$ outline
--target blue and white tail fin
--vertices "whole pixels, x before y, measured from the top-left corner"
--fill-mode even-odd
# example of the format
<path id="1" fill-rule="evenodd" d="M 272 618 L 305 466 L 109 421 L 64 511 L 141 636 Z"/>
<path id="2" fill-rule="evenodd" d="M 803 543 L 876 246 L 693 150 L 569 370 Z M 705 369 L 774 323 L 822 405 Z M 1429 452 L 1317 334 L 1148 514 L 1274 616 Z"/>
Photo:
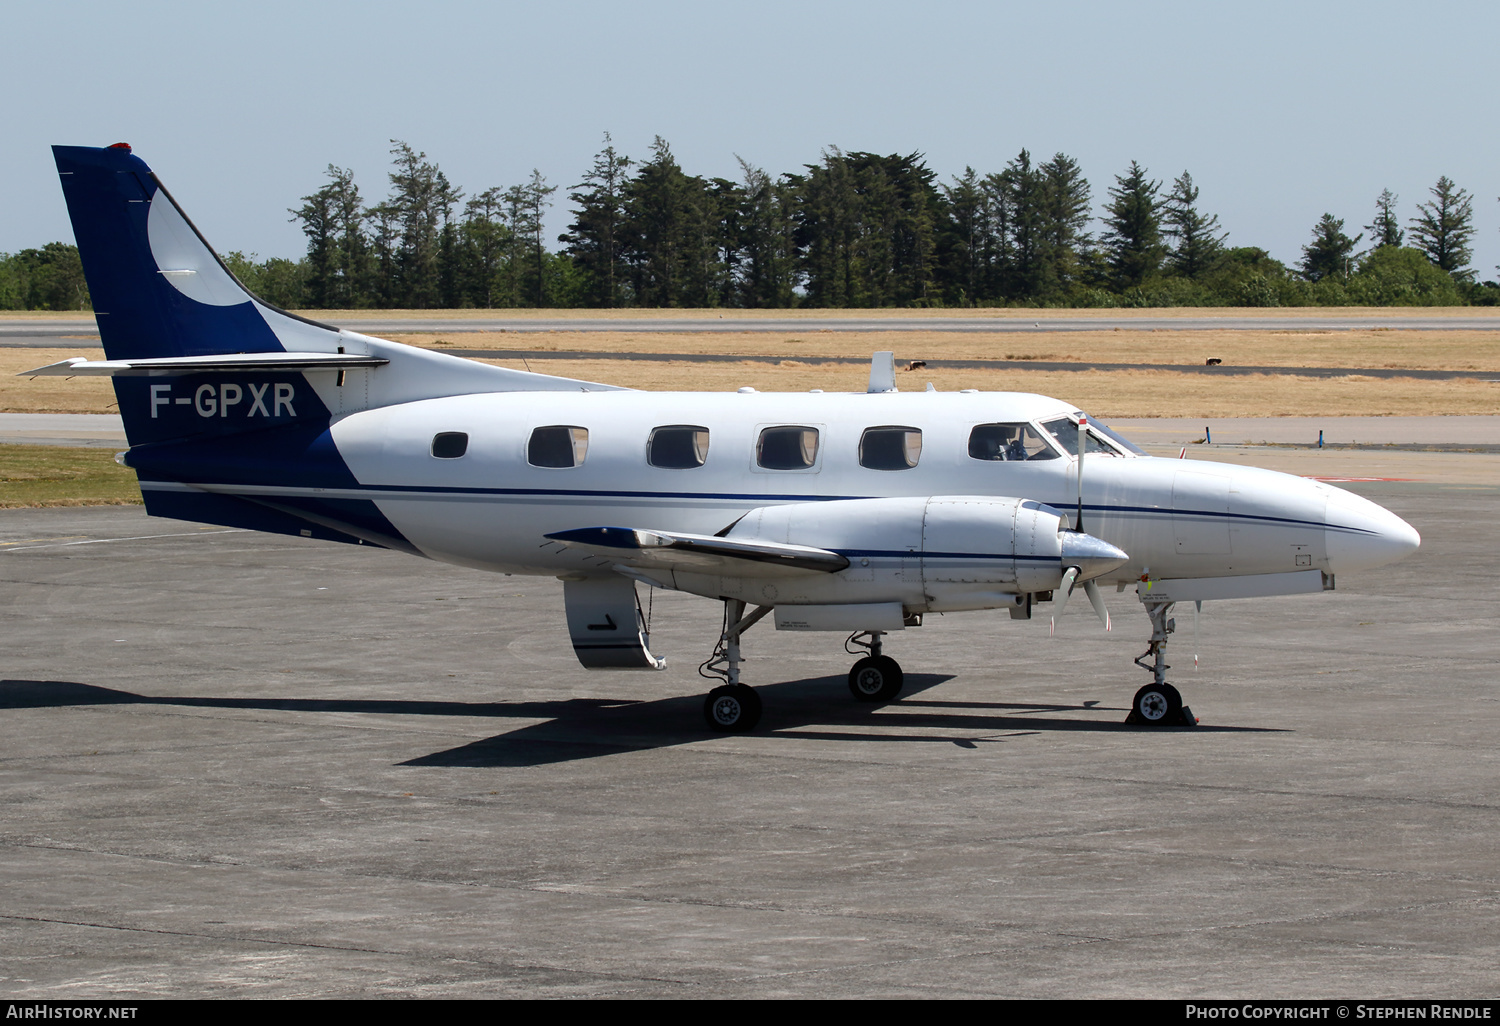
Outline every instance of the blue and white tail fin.
<path id="1" fill-rule="evenodd" d="M 366 409 L 441 396 L 510 391 L 607 389 L 611 386 L 509 370 L 399 344 L 321 324 L 272 307 L 248 292 L 225 266 L 147 165 L 122 143 L 106 148 L 55 146 L 54 153 L 107 359 L 101 361 L 69 361 L 41 371 L 56 374 L 108 374 L 112 376 L 131 446 L 191 438 L 213 437 L 297 422 L 303 428 Z"/>
<path id="2" fill-rule="evenodd" d="M 338 331 L 273 309 L 250 295 L 226 268 L 144 162 L 122 144 L 107 148 L 54 146 L 54 155 L 92 298 L 106 355 L 111 361 L 290 351 L 274 326 L 296 325 L 294 347 L 336 352 Z"/>

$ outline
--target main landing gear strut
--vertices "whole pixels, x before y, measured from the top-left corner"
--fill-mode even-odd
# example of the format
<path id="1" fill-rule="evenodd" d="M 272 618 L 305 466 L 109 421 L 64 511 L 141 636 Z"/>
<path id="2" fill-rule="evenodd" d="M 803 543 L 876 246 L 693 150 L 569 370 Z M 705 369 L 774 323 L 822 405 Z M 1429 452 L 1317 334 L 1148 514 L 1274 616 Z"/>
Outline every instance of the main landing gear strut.
<path id="1" fill-rule="evenodd" d="M 746 615 L 746 603 L 738 600 L 725 600 L 724 626 L 712 656 L 698 668 L 701 676 L 725 681 L 706 696 L 703 709 L 707 726 L 717 732 L 744 732 L 754 729 L 762 713 L 761 701 L 755 690 L 740 681 L 741 651 L 739 642 L 744 631 L 771 612 L 772 607 L 762 605 Z M 881 702 L 893 700 L 902 689 L 904 679 L 899 663 L 882 653 L 883 631 L 858 631 L 845 640 L 845 648 L 853 655 L 864 649 L 868 654 L 856 661 L 848 676 L 849 690 L 861 702 Z"/>
<path id="2" fill-rule="evenodd" d="M 741 661 L 740 638 L 743 632 L 770 612 L 773 607 L 760 605 L 751 614 L 745 615 L 746 602 L 726 599 L 724 626 L 720 639 L 710 659 L 699 667 L 700 676 L 723 679 L 726 683 L 713 689 L 705 698 L 704 717 L 710 729 L 720 732 L 744 732 L 753 729 L 758 722 L 762 709 L 760 699 L 754 689 L 740 682 L 740 667 Z"/>
<path id="3" fill-rule="evenodd" d="M 1154 599 L 1147 595 L 1142 597 L 1142 602 L 1151 621 L 1152 633 L 1146 652 L 1134 660 L 1136 664 L 1153 675 L 1153 681 L 1139 689 L 1132 702 L 1132 709 L 1125 720 L 1127 724 L 1150 726 L 1194 726 L 1198 721 L 1183 703 L 1179 691 L 1164 678 L 1170 666 L 1165 661 L 1165 650 L 1169 635 L 1175 631 L 1175 620 L 1169 615 L 1174 605 L 1172 601 Z"/>

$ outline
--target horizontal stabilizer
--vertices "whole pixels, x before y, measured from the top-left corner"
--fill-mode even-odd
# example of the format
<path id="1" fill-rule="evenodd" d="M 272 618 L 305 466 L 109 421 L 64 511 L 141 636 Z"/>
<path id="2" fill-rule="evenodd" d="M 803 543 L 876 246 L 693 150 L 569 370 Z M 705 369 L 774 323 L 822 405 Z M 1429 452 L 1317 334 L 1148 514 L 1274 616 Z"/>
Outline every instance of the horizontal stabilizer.
<path id="1" fill-rule="evenodd" d="M 672 533 L 617 527 L 596 527 L 553 533 L 545 537 L 570 547 L 590 552 L 632 567 L 747 576 L 792 576 L 814 573 L 834 573 L 849 567 L 849 560 L 836 552 L 818 548 L 762 541 L 741 541 L 712 536 Z"/>
<path id="2" fill-rule="evenodd" d="M 383 357 L 321 352 L 266 352 L 255 353 L 93 361 L 82 358 L 73 358 L 24 372 L 17 376 L 172 376 L 198 373 L 229 372 L 332 370 L 376 367 L 388 364 L 389 360 Z"/>

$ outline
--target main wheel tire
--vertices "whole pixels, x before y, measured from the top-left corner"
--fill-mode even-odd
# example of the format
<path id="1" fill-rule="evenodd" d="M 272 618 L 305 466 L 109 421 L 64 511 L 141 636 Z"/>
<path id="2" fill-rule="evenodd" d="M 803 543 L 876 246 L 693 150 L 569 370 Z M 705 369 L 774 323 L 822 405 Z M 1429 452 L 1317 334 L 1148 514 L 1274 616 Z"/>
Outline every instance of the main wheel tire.
<path id="1" fill-rule="evenodd" d="M 1158 726 L 1180 724 L 1182 717 L 1182 699 L 1176 688 L 1169 684 L 1158 685 L 1153 682 L 1141 688 L 1133 698 L 1133 709 L 1140 723 L 1150 726 Z"/>
<path id="2" fill-rule="evenodd" d="M 849 673 L 848 682 L 850 691 L 857 700 L 865 702 L 881 702 L 893 700 L 901 691 L 905 677 L 895 660 L 885 656 L 867 656 L 856 662 Z"/>
<path id="3" fill-rule="evenodd" d="M 760 698 L 753 688 L 743 684 L 734 684 L 716 687 L 706 697 L 704 705 L 704 716 L 709 728 L 717 732 L 745 732 L 753 729 L 759 721 L 762 709 Z"/>

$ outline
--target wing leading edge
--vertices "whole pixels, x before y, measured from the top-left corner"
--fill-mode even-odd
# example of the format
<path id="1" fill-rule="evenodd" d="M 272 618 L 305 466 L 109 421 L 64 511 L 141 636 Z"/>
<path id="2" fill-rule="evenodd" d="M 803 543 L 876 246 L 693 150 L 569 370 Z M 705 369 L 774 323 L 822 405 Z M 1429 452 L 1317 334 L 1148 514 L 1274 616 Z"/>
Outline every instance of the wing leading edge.
<path id="1" fill-rule="evenodd" d="M 770 577 L 839 572 L 851 565 L 847 558 L 835 552 L 819 548 L 763 541 L 741 541 L 712 536 L 664 532 L 620 527 L 595 527 L 553 533 L 545 536 L 568 547 L 589 552 L 632 567 Z"/>

